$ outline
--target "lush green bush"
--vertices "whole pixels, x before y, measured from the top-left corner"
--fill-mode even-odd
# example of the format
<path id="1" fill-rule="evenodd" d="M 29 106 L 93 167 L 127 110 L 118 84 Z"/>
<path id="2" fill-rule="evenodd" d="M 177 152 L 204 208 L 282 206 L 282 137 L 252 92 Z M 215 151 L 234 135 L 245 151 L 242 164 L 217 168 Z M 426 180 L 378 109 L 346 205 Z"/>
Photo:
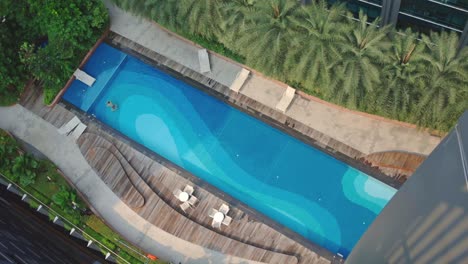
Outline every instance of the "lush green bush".
<path id="1" fill-rule="evenodd" d="M 38 167 L 38 162 L 31 156 L 27 154 L 20 154 L 13 160 L 12 169 L 12 174 L 14 178 L 19 180 L 20 185 L 24 187 L 34 183 L 36 178 L 36 170 Z"/>
<path id="2" fill-rule="evenodd" d="M 30 76 L 42 81 L 45 93 L 45 103 L 51 103 L 55 96 L 65 84 L 86 53 L 93 45 L 103 32 L 108 23 L 107 11 L 101 0 L 74 0 L 70 1 L 50 0 L 5 0 L 1 2 L 0 15 L 5 15 L 5 22 L 0 24 L 0 32 L 2 36 L 0 40 L 0 47 L 4 55 L 0 60 L 0 105 L 15 102 L 24 85 L 25 79 Z"/>
<path id="3" fill-rule="evenodd" d="M 324 1 L 318 0 L 305 7 L 295 0 L 146 0 L 112 0 L 119 6 L 134 13 L 154 20 L 164 26 L 206 47 L 240 62 L 255 68 L 264 73 L 328 101 L 350 108 L 445 131 L 450 129 L 464 110 L 468 108 L 468 47 L 458 53 L 458 37 L 456 33 L 434 33 L 422 35 L 407 31 L 398 32 L 390 27 L 377 28 L 378 19 L 369 25 L 365 15 L 360 14 L 360 21 L 353 21 L 343 5 L 330 6 Z"/>

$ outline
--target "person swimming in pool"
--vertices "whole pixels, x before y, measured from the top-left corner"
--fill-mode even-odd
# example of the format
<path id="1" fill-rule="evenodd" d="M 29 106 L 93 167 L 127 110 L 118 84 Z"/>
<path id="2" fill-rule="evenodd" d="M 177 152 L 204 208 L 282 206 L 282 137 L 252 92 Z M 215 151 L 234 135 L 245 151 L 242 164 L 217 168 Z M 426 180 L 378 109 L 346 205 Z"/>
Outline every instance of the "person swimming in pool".
<path id="1" fill-rule="evenodd" d="M 112 110 L 110 111 L 116 111 L 118 108 L 118 106 L 111 101 L 109 99 L 106 103 L 106 107 L 108 107 Z"/>

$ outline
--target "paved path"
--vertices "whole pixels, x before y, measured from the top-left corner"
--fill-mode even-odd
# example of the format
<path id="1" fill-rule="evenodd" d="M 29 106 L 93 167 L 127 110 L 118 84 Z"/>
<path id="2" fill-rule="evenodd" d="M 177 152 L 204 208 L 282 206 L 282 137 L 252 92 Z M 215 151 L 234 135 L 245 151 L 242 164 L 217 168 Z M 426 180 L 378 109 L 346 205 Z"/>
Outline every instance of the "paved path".
<path id="1" fill-rule="evenodd" d="M 440 141 L 440 138 L 432 136 L 428 133 L 390 120 L 383 120 L 377 117 L 351 111 L 326 103 L 315 100 L 307 100 L 297 95 L 286 113 L 290 117 L 366 154 L 383 151 L 398 150 L 425 154 L 429 154 Z M 111 30 L 141 45 L 196 71 L 199 71 L 198 57 L 197 53 L 198 47 L 190 42 L 164 30 L 151 21 L 136 17 L 116 7 L 107 1 L 103 0 L 108 8 L 111 20 Z M 253 73 L 240 92 L 265 105 L 275 108 L 285 90 L 286 85 L 266 78 L 260 74 Z M 205 75 L 229 87 L 232 83 L 242 66 L 238 64 L 211 53 L 210 57 L 212 72 Z"/>
<path id="2" fill-rule="evenodd" d="M 84 196 L 89 203 L 110 226 L 133 244 L 141 248 L 147 252 L 174 263 L 244 263 L 260 263 L 223 254 L 191 243 L 174 236 L 154 226 L 141 217 L 125 204 L 112 192 L 92 169 L 86 161 L 76 143 L 70 138 L 59 134 L 56 128 L 20 105 L 9 107 L 0 107 L 0 128 L 9 131 L 22 140 L 32 145 L 45 155 L 61 169 L 67 177 Z"/>

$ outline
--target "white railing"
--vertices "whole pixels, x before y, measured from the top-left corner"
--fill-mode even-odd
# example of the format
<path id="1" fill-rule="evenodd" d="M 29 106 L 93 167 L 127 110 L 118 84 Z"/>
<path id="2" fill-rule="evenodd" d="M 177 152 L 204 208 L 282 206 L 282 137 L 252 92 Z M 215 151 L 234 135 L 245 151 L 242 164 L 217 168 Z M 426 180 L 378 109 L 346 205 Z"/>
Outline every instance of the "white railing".
<path id="1" fill-rule="evenodd" d="M 71 227 L 74 232 L 78 232 L 81 236 L 89 238 L 88 243 L 88 247 L 91 243 L 89 241 L 96 244 L 100 249 L 108 252 L 106 259 L 110 256 L 116 257 L 126 263 L 131 264 L 129 262 L 107 247 L 94 238 L 83 230 L 77 226 L 48 206 L 28 192 L 23 188 L 9 179 L 4 175 L 0 173 L 3 179 L 9 183 L 8 189 L 13 185 L 17 190 L 21 192 L 23 196 L 26 195 L 32 199 L 42 207 L 40 208 L 46 210 L 54 215 L 64 223 Z M 139 254 L 148 260 L 148 258 L 140 253 Z M 21 199 L 24 200 L 26 199 Z"/>

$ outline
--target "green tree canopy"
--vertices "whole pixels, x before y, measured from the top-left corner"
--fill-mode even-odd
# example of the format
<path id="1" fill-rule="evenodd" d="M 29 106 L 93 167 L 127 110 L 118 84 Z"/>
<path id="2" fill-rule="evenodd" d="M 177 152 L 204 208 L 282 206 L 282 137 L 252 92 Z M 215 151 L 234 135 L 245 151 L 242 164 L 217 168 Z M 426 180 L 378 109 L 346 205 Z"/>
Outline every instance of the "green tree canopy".
<path id="1" fill-rule="evenodd" d="M 279 77 L 285 77 L 284 67 L 287 52 L 290 44 L 296 33 L 295 29 L 294 18 L 298 16 L 302 9 L 301 5 L 297 1 L 281 0 L 258 1 L 258 10 L 252 22 L 248 23 L 239 40 L 239 45 L 241 45 L 246 56 L 248 64 L 261 69 L 268 74 Z"/>
<path id="2" fill-rule="evenodd" d="M 346 39 L 347 45 L 341 45 L 341 60 L 335 68 L 335 73 L 334 80 L 331 85 L 332 92 L 329 94 L 328 99 L 355 109 L 363 109 L 366 103 L 373 104 L 372 100 L 368 100 L 365 104 L 364 100 L 368 99 L 369 94 L 374 95 L 379 92 L 377 91 L 382 75 L 380 69 L 387 59 L 385 53 L 390 46 L 390 42 L 386 41 L 388 31 L 389 27 L 379 28 L 378 26 L 379 20 L 377 19 L 368 25 L 368 18 L 363 12 L 359 12 L 359 20 L 350 31 L 346 35 Z"/>
<path id="3" fill-rule="evenodd" d="M 438 129 L 447 130 L 450 128 L 447 124 L 454 124 L 457 120 L 464 110 L 468 109 L 468 48 L 465 47 L 457 57 L 457 49 L 459 41 L 457 34 L 453 32 L 449 33 L 445 32 L 439 33 L 432 32 L 429 36 L 423 35 L 423 41 L 426 43 L 427 51 L 422 58 L 426 65 L 425 72 L 425 81 L 416 109 L 413 121 L 422 126 L 432 126 Z"/>
<path id="4" fill-rule="evenodd" d="M 423 59 L 425 45 L 417 39 L 418 34 L 411 31 L 411 29 L 407 29 L 406 31 L 393 34 L 392 40 L 393 44 L 389 52 L 389 61 L 384 68 L 383 72 L 381 89 L 378 96 L 378 104 L 382 113 L 388 116 L 395 116 L 401 119 L 407 118 L 417 102 L 420 90 L 423 85 L 424 77 L 424 63 Z"/>
<path id="5" fill-rule="evenodd" d="M 343 16 L 345 9 L 344 5 L 333 5 L 329 10 L 326 1 L 320 0 L 309 5 L 301 15 L 293 20 L 298 33 L 294 35 L 293 42 L 294 46 L 289 49 L 288 54 L 287 68 L 289 69 L 289 77 L 303 84 L 303 86 L 320 93 L 327 92 L 334 74 L 333 68 L 341 59 L 340 47 L 346 44 L 346 33 L 351 29 Z"/>

